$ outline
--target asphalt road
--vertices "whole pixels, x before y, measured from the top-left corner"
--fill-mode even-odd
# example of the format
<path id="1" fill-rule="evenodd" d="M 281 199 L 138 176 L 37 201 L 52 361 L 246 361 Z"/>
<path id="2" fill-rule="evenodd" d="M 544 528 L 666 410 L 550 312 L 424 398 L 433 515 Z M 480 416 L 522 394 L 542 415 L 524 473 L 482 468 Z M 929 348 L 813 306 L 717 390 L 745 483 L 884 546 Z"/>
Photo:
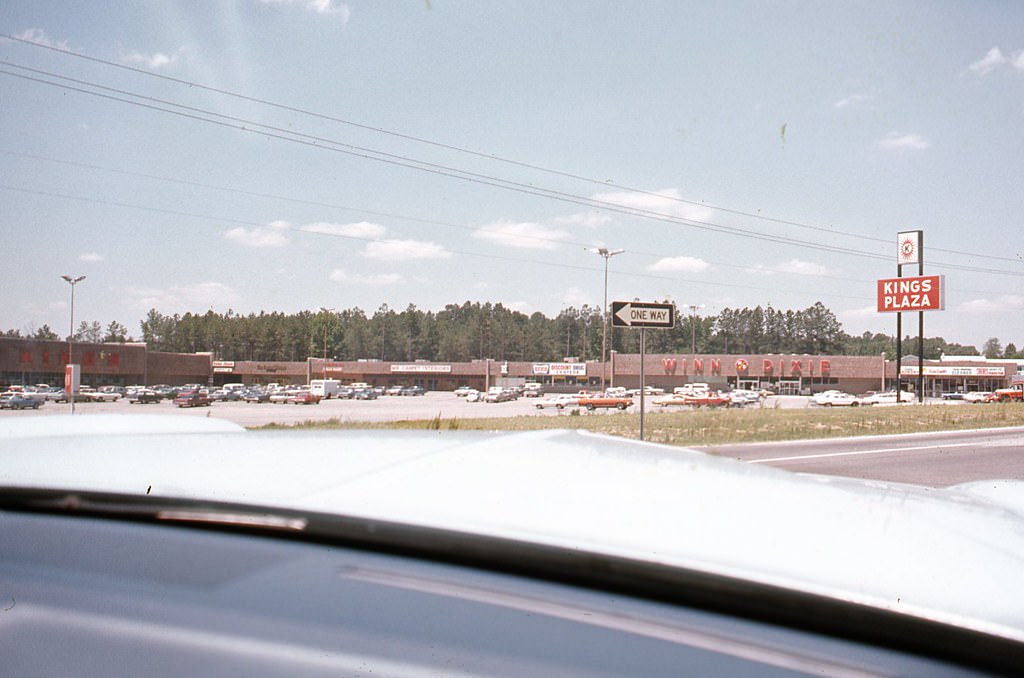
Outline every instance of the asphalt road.
<path id="1" fill-rule="evenodd" d="M 996 479 L 1024 480 L 1024 428 L 1014 428 L 839 439 L 766 444 L 724 445 L 701 448 L 705 451 L 758 464 L 767 464 L 792 471 L 902 482 L 935 487 L 942 487 L 970 481 Z"/>

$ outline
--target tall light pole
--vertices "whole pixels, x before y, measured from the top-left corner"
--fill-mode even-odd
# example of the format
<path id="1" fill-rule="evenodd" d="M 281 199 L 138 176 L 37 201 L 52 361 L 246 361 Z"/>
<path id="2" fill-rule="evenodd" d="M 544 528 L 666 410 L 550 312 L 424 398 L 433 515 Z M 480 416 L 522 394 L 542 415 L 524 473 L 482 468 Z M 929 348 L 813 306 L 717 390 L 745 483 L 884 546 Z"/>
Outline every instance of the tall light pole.
<path id="1" fill-rule="evenodd" d="M 68 337 L 68 359 L 67 366 L 73 365 L 72 356 L 72 352 L 74 329 L 74 293 L 76 284 L 84 280 L 87 276 L 83 276 L 72 277 L 68 275 L 63 275 L 60 277 L 70 284 L 71 288 L 70 323 L 70 329 Z M 70 405 L 70 412 L 74 415 L 75 407 L 75 391 L 73 381 L 71 384 L 65 383 L 68 398 Z"/>
<path id="2" fill-rule="evenodd" d="M 696 311 L 705 307 L 703 304 L 688 304 L 688 306 L 691 311 L 691 359 L 695 358 L 695 338 L 696 316 Z"/>
<path id="3" fill-rule="evenodd" d="M 604 300 L 602 308 L 602 344 L 601 363 L 602 367 L 601 378 L 601 387 L 604 391 L 606 380 L 606 360 L 608 315 L 608 261 L 611 257 L 625 252 L 625 249 L 620 249 L 610 250 L 604 247 L 598 248 L 590 248 L 590 251 L 595 253 L 604 258 Z"/>
<path id="4" fill-rule="evenodd" d="M 325 318 L 324 326 L 323 351 L 323 359 L 326 363 L 327 353 L 327 328 L 328 326 Z M 334 313 L 336 309 L 332 308 L 319 307 L 320 312 L 327 314 Z M 326 373 L 323 377 L 326 378 Z M 326 365 L 325 370 L 326 372 Z"/>

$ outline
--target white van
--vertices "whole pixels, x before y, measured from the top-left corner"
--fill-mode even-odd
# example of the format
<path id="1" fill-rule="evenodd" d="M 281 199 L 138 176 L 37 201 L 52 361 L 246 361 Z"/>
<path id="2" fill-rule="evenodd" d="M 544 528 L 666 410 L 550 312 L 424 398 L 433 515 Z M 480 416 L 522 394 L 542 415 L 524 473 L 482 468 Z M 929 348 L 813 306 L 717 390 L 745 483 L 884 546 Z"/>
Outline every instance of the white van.
<path id="1" fill-rule="evenodd" d="M 310 381 L 310 391 L 323 399 L 329 399 L 337 396 L 341 387 L 339 379 L 315 379 Z"/>

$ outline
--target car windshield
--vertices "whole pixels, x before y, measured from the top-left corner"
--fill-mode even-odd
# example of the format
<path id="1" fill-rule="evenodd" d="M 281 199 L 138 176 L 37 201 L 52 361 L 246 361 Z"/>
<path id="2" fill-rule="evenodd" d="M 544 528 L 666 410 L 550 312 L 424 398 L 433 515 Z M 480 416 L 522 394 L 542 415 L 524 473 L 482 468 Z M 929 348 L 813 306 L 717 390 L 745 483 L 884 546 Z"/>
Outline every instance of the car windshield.
<path id="1" fill-rule="evenodd" d="M 0 292 L 0 394 L 0 440 L 25 450 L 38 438 L 76 439 L 99 432 L 130 437 L 141 458 L 116 457 L 125 474 L 161 471 L 204 430 L 218 439 L 181 458 L 199 467 L 234 447 L 259 450 L 237 486 L 182 469 L 173 482 L 95 473 L 112 465 L 72 454 L 48 476 L 27 453 L 2 484 L 74 491 L 77 473 L 90 492 L 318 511 L 354 511 L 338 485 L 416 463 L 415 451 L 457 458 L 438 441 L 464 441 L 497 456 L 487 482 L 471 466 L 416 468 L 453 495 L 485 506 L 435 515 L 421 494 L 384 495 L 366 518 L 529 541 L 777 584 L 926 616 L 943 596 L 962 613 L 958 596 L 918 581 L 922 607 L 909 606 L 884 568 L 892 552 L 864 558 L 866 574 L 818 581 L 808 564 L 775 552 L 764 522 L 775 505 L 781 544 L 836 505 L 851 509 L 839 528 L 867 549 L 904 543 L 920 565 L 937 545 L 979 554 L 1012 531 L 1002 521 L 1023 520 L 1024 250 L 1018 227 L 1024 151 L 1024 4 L 947 3 L 930 13 L 914 2 L 539 2 L 244 0 L 199 3 L 41 0 L 0 6 L 0 215 L 7 274 Z M 705 511 L 724 539 L 658 561 L 658 530 L 594 529 L 570 507 L 591 507 L 603 521 L 602 496 L 640 525 L 659 512 Z M 471 484 L 508 482 L 510 487 L 590 487 L 583 497 L 493 505 L 498 492 Z M 617 486 L 615 476 L 659 486 L 657 468 L 682 482 L 690 461 L 702 476 L 685 498 Z M 1024 618 L 1006 614 L 997 631 L 1024 642 Z M 594 453 L 557 457 L 566 430 Z M 931 537 L 927 523 L 982 542 L 984 546 Z M 757 478 L 742 499 L 717 478 Z M 947 521 L 943 501 L 983 515 Z M 306 457 L 308 445 L 334 451 L 338 457 Z M 896 514 L 903 533 L 877 533 Z M 171 437 L 148 448 L 144 430 Z M 833 503 L 848 490 L 865 504 Z M 298 469 L 311 477 L 281 489 Z M 650 468 L 617 469 L 623 457 Z M 407 438 L 379 430 L 416 428 Z M 548 520 L 563 510 L 579 522 Z"/>

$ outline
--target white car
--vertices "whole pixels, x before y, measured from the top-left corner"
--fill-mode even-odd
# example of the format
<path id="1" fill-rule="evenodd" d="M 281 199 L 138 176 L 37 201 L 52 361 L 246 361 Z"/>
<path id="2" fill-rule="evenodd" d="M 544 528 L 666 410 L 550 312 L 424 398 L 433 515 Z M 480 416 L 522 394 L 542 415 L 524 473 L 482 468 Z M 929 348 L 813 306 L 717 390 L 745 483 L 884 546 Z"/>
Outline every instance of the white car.
<path id="1" fill-rule="evenodd" d="M 740 407 L 750 404 L 756 404 L 762 401 L 762 396 L 760 392 L 747 389 L 735 389 L 728 393 L 731 406 Z"/>
<path id="2" fill-rule="evenodd" d="M 848 393 L 836 391 L 828 391 L 816 395 L 810 400 L 817 405 L 827 407 L 840 406 L 857 407 L 864 404 L 861 398 Z"/>
<path id="3" fill-rule="evenodd" d="M 971 392 L 965 392 L 962 399 L 966 402 L 977 404 L 986 402 L 986 398 L 992 393 L 989 391 L 973 391 Z"/>
<path id="4" fill-rule="evenodd" d="M 96 390 L 90 387 L 83 387 L 80 388 L 80 394 L 89 400 L 101 402 L 113 402 L 118 400 L 122 397 L 120 392 L 108 390 Z"/>
<path id="5" fill-rule="evenodd" d="M 476 391 L 477 390 L 465 385 L 463 385 L 453 391 L 454 395 L 461 397 L 465 397 Z"/>
<path id="6" fill-rule="evenodd" d="M 887 391 L 873 394 L 861 399 L 861 404 L 866 405 L 882 405 L 909 404 L 917 402 L 917 396 L 913 393 L 905 391 L 901 392 L 899 401 L 897 401 L 897 395 L 895 391 Z"/>
<path id="7" fill-rule="evenodd" d="M 549 407 L 553 407 L 560 410 L 566 407 L 578 407 L 580 394 L 554 394 L 547 397 L 539 399 L 535 404 L 537 409 L 544 409 Z"/>

